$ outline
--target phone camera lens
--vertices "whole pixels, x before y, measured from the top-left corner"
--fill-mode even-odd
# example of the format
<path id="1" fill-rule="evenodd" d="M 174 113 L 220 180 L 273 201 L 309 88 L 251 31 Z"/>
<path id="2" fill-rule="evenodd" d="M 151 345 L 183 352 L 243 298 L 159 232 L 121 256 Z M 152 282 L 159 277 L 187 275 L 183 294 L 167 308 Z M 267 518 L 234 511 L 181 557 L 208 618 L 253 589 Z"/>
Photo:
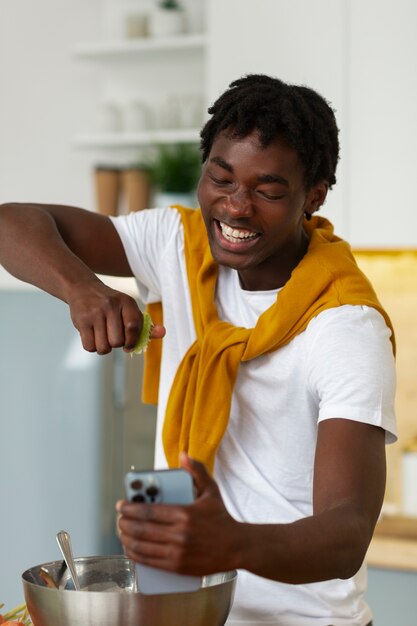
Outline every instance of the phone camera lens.
<path id="1" fill-rule="evenodd" d="M 152 499 L 157 498 L 155 497 L 159 494 L 159 490 L 157 486 L 153 485 L 150 485 L 146 490 L 146 494 Z"/>
<path id="2" fill-rule="evenodd" d="M 138 503 L 142 503 L 145 502 L 145 498 L 144 495 L 139 493 L 134 496 L 133 495 L 132 502 Z"/>
<path id="3" fill-rule="evenodd" d="M 143 486 L 142 480 L 136 479 L 132 481 L 130 485 L 132 489 L 136 490 L 140 490 Z"/>

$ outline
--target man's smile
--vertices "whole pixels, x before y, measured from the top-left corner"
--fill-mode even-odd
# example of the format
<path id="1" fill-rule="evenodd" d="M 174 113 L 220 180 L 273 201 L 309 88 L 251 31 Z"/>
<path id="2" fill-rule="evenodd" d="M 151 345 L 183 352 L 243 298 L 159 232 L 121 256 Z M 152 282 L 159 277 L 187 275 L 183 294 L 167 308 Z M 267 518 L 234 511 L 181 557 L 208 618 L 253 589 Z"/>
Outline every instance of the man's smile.
<path id="1" fill-rule="evenodd" d="M 246 244 L 252 241 L 260 236 L 258 233 L 250 229 L 246 229 L 229 225 L 222 221 L 214 219 L 214 223 L 216 228 L 217 233 L 221 235 L 227 242 L 234 244 Z"/>

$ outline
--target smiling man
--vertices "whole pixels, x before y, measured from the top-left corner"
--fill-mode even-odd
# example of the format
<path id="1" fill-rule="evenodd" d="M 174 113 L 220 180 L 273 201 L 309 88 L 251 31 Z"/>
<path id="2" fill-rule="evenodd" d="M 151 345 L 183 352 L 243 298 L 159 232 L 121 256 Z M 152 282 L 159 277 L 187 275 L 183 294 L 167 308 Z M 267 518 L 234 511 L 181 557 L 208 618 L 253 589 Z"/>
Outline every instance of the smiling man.
<path id="1" fill-rule="evenodd" d="M 195 503 L 184 506 L 119 503 L 121 539 L 127 555 L 138 562 L 178 573 L 201 575 L 238 568 L 237 590 L 227 626 L 365 626 L 371 623 L 371 611 L 365 602 L 366 570 L 363 562 L 382 503 L 385 484 L 385 444 L 396 439 L 394 407 L 394 338 L 390 321 L 365 276 L 358 270 L 348 244 L 334 235 L 330 221 L 316 215 L 334 183 L 339 152 L 338 131 L 332 109 L 315 91 L 260 74 L 237 79 L 209 110 L 211 116 L 201 132 L 202 172 L 198 189 L 199 209 L 159 208 L 112 219 L 77 208 L 20 204 L 0 206 L 0 260 L 11 273 L 66 301 L 85 349 L 103 354 L 119 346 L 130 352 L 138 341 L 143 319 L 135 300 L 104 285 L 94 273 L 136 277 L 142 300 L 152 306 L 162 302 L 164 326 L 155 324 L 151 337 L 164 340 L 159 382 L 155 467 L 183 465 L 193 476 L 198 493 Z M 147 356 L 155 368 L 155 341 L 151 341 Z"/>
<path id="2" fill-rule="evenodd" d="M 278 136 L 266 146 L 262 145 L 259 131 L 254 130 L 245 137 L 235 137 L 232 128 L 221 133 L 214 141 L 208 158 L 204 165 L 199 187 L 199 200 L 207 231 L 211 250 L 216 263 L 238 269 L 241 284 L 244 289 L 251 291 L 267 290 L 282 287 L 307 250 L 308 238 L 303 227 L 304 215 L 310 216 L 325 201 L 329 182 L 321 180 L 306 192 L 304 182 L 304 169 L 297 153 L 284 138 Z"/>

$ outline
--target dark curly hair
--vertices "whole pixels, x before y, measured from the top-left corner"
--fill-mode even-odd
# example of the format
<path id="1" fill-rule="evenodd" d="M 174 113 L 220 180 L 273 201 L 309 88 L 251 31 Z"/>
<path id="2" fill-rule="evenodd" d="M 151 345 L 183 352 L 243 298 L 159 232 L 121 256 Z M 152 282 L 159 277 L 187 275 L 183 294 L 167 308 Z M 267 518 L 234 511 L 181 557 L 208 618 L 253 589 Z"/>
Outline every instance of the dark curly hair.
<path id="1" fill-rule="evenodd" d="M 315 91 L 308 87 L 288 84 L 276 78 L 259 74 L 249 74 L 231 83 L 228 88 L 207 111 L 211 116 L 200 133 L 200 144 L 203 163 L 207 159 L 215 139 L 223 131 L 230 131 L 232 136 L 243 138 L 256 129 L 259 133 L 261 145 L 266 147 L 278 136 L 282 137 L 297 151 L 304 168 L 305 186 L 307 190 L 324 179 L 332 187 L 336 181 L 335 173 L 339 156 L 338 130 L 333 109 L 325 99 Z"/>

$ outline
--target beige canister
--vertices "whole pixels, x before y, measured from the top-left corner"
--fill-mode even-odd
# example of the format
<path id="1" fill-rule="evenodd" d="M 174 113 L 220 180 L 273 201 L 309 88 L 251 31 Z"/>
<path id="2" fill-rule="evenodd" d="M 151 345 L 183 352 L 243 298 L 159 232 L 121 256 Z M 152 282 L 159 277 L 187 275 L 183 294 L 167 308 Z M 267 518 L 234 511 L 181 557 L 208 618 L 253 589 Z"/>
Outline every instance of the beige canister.
<path id="1" fill-rule="evenodd" d="M 122 187 L 127 206 L 127 211 L 128 213 L 142 210 L 150 207 L 150 202 L 151 184 L 149 171 L 145 168 L 137 167 L 123 169 L 122 176 Z"/>

